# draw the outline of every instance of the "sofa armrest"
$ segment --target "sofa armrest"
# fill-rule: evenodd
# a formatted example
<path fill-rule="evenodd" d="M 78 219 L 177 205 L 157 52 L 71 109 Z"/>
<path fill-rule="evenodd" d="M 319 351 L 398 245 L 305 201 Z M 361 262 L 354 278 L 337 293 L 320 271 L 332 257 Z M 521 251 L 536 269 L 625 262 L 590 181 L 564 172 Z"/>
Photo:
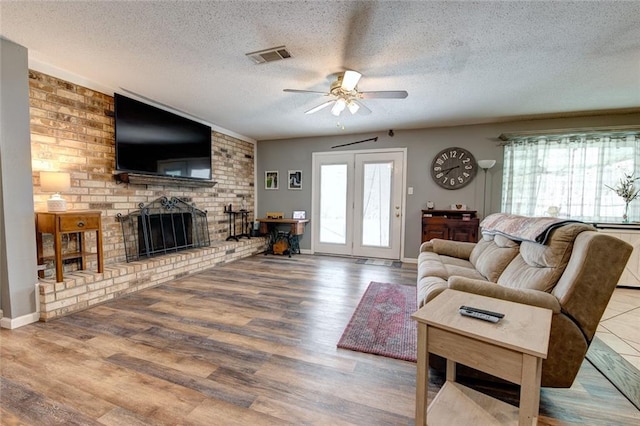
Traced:
<path fill-rule="evenodd" d="M 461 259 L 469 260 L 471 253 L 476 245 L 476 243 L 456 241 L 440 239 L 433 239 L 430 241 L 432 244 L 432 251 L 438 254 Z"/>
<path fill-rule="evenodd" d="M 448 288 L 466 292 L 528 305 L 549 309 L 555 314 L 561 313 L 561 306 L 557 298 L 551 294 L 537 290 L 512 288 L 506 287 L 490 282 L 457 276 L 451 276 L 448 281 Z"/>
<path fill-rule="evenodd" d="M 433 245 L 431 241 L 426 241 L 421 244 L 419 252 L 421 253 L 424 252 L 433 252 Z"/>

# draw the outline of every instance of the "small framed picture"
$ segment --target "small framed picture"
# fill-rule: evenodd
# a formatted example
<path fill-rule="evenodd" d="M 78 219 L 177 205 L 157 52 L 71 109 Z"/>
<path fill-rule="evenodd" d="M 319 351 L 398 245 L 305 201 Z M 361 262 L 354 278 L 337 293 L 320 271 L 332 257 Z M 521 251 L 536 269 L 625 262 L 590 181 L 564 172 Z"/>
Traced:
<path fill-rule="evenodd" d="M 265 189 L 268 190 L 277 190 L 279 187 L 279 172 L 277 171 L 265 171 Z"/>
<path fill-rule="evenodd" d="M 300 170 L 289 170 L 288 173 L 288 189 L 293 190 L 301 190 L 302 188 L 302 171 Z"/>
<path fill-rule="evenodd" d="M 306 211 L 293 211 L 292 219 L 306 219 Z"/>

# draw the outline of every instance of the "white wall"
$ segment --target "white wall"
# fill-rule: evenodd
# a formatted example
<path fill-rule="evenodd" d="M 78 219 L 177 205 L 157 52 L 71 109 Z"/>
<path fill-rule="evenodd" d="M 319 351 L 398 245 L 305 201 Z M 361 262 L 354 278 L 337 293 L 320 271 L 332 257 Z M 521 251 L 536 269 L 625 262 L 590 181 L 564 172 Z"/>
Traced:
<path fill-rule="evenodd" d="M 31 161 L 27 49 L 7 40 L 0 38 L 0 191 L 2 212 L 0 216 L 0 288 L 3 316 L 2 327 L 12 327 L 37 320 L 35 296 L 37 277 L 32 174 L 31 169 Z"/>

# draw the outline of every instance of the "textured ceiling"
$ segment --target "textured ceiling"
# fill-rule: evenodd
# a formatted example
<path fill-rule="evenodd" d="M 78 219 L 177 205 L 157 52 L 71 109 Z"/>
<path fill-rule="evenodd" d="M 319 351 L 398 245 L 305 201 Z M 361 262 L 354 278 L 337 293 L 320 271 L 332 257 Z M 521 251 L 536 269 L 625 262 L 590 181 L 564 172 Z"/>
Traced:
<path fill-rule="evenodd" d="M 28 48 L 31 64 L 46 64 L 113 90 L 126 89 L 255 140 L 477 123 L 538 114 L 640 107 L 640 2 L 553 2 L 355 1 L 235 1 L 186 2 L 0 1 L 0 35 Z M 284 93 L 283 88 L 328 91 L 331 74 L 351 68 L 362 73 L 359 90 L 408 90 L 407 100 L 379 99 L 362 101 L 374 112 L 370 115 L 352 115 L 346 111 L 337 120 L 327 108 L 311 116 L 303 113 L 327 99 L 319 95 Z M 244 54 L 285 44 L 294 58 L 255 66 Z"/>

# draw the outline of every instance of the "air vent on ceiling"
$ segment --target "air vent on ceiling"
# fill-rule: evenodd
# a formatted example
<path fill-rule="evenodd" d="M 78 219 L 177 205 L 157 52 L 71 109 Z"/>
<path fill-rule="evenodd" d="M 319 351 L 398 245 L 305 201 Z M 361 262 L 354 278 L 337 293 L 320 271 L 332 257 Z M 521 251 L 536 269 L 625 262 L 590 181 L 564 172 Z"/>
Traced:
<path fill-rule="evenodd" d="M 245 54 L 255 62 L 253 63 L 259 64 L 276 61 L 289 58 L 291 57 L 291 53 L 287 50 L 285 46 L 281 46 L 263 50 L 249 53 Z"/>

